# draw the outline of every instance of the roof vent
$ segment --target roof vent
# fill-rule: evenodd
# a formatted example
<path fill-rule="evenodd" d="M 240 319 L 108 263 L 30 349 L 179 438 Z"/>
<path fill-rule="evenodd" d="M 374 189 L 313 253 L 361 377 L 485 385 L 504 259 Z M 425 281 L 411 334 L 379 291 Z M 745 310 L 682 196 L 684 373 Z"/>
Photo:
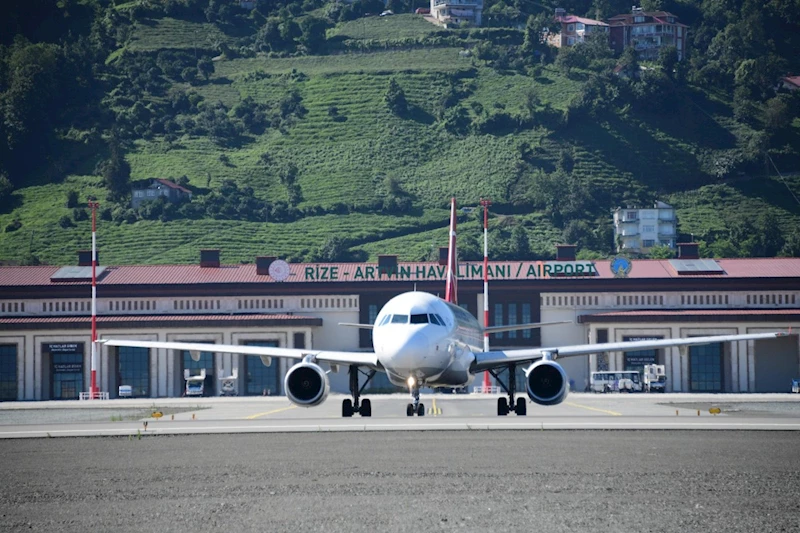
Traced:
<path fill-rule="evenodd" d="M 697 243 L 678 243 L 678 259 L 699 259 L 699 247 Z"/>
<path fill-rule="evenodd" d="M 220 249 L 208 249 L 206 250 L 201 250 L 200 261 L 200 267 L 207 268 L 220 268 Z"/>
<path fill-rule="evenodd" d="M 439 247 L 438 262 L 439 266 L 446 266 L 448 263 L 448 256 L 449 248 L 447 247 Z"/>
<path fill-rule="evenodd" d="M 277 259 L 273 256 L 260 256 L 256 258 L 256 274 L 260 276 L 269 275 L 269 268 L 272 263 Z"/>
<path fill-rule="evenodd" d="M 78 266 L 92 266 L 92 254 L 91 250 L 78 250 Z M 99 251 L 98 253 L 98 265 L 99 263 Z"/>
<path fill-rule="evenodd" d="M 558 244 L 560 245 L 556 245 L 557 250 L 556 257 L 557 261 L 576 261 L 576 245 Z"/>

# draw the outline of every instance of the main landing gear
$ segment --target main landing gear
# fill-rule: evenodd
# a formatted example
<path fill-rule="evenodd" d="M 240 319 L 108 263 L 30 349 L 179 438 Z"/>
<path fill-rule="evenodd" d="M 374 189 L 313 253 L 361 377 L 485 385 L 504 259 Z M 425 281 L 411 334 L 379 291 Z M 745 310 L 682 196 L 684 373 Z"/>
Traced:
<path fill-rule="evenodd" d="M 407 404 L 407 416 L 411 417 L 415 414 L 418 416 L 424 416 L 425 412 L 424 404 L 420 403 L 419 392 L 419 384 L 413 376 L 408 379 L 409 388 L 413 398 L 413 403 Z"/>
<path fill-rule="evenodd" d="M 495 371 L 490 369 L 489 371 L 495 378 L 502 389 L 508 394 L 508 398 L 503 397 L 498 398 L 497 409 L 498 416 L 506 416 L 510 411 L 514 411 L 519 416 L 525 416 L 527 413 L 527 405 L 524 397 L 515 398 L 516 386 L 516 364 L 511 364 L 507 366 L 508 370 L 508 383 L 507 387 Z"/>
<path fill-rule="evenodd" d="M 360 370 L 357 365 L 350 365 L 349 370 L 349 383 L 350 393 L 354 399 L 345 399 L 342 403 L 342 417 L 352 417 L 354 413 L 358 413 L 363 417 L 371 417 L 371 400 L 365 399 L 359 401 L 359 397 L 361 393 L 377 372 L 371 369 L 368 374 Z M 363 385 L 359 386 L 359 373 L 364 374 L 367 378 Z"/>

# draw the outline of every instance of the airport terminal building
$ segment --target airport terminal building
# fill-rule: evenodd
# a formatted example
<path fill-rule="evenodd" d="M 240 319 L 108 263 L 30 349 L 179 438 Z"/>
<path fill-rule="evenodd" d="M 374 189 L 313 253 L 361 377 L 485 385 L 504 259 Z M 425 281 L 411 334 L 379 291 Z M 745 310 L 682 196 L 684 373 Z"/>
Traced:
<path fill-rule="evenodd" d="M 415 289 L 443 295 L 445 267 L 441 262 L 415 263 L 398 262 L 395 256 L 381 256 L 378 263 L 292 264 L 269 257 L 258 257 L 253 264 L 221 265 L 218 250 L 203 250 L 198 265 L 98 266 L 97 296 L 98 338 L 206 342 L 210 348 L 196 360 L 187 352 L 157 349 L 101 347 L 97 385 L 114 399 L 123 385 L 135 397 L 178 397 L 186 391 L 186 377 L 206 371 L 204 395 L 221 395 L 223 377 L 238 395 L 283 395 L 283 376 L 293 362 L 276 359 L 268 366 L 258 357 L 214 352 L 213 344 L 238 344 L 338 350 L 371 350 L 371 330 L 339 326 L 340 322 L 372 323 L 384 303 L 397 294 Z M 800 330 L 800 258 L 740 259 L 698 259 L 690 246 L 681 251 L 681 260 L 575 260 L 574 247 L 560 247 L 558 260 L 489 262 L 489 304 L 490 326 L 568 320 L 568 324 L 493 334 L 489 340 L 493 348 L 549 346 L 644 339 Z M 91 269 L 83 253 L 83 266 L 0 266 L 0 400 L 73 399 L 89 389 L 91 358 Z M 792 378 L 800 377 L 800 345 L 797 334 L 768 341 L 748 341 L 691 347 L 612 353 L 560 359 L 575 390 L 584 390 L 592 371 L 638 369 L 647 364 L 665 364 L 668 392 L 788 392 Z M 483 262 L 459 263 L 459 303 L 483 322 Z M 332 391 L 347 392 L 347 371 L 330 373 Z M 366 393 L 391 389 L 386 378 L 376 377 Z"/>

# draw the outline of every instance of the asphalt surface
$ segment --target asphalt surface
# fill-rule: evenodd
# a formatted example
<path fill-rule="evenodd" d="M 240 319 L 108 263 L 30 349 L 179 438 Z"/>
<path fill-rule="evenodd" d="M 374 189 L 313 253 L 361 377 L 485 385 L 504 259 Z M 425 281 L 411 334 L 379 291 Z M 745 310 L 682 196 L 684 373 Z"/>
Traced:
<path fill-rule="evenodd" d="M 762 431 L 454 431 L 406 432 L 338 432 L 27 439 L 0 439 L 0 531 L 113 531 L 120 532 L 259 531 L 392 532 L 427 531 L 542 531 L 763 532 L 800 531 L 800 432 Z"/>

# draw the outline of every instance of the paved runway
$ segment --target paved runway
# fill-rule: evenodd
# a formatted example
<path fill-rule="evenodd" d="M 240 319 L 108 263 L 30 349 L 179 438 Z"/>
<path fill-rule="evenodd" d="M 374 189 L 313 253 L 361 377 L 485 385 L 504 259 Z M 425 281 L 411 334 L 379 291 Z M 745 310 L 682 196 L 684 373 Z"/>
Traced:
<path fill-rule="evenodd" d="M 206 435 L 0 440 L 3 482 L 0 486 L 0 531 L 84 532 L 89 531 L 141 532 L 255 531 L 268 532 L 387 533 L 445 531 L 492 532 L 532 531 L 553 532 L 641 531 L 662 532 L 798 532 L 800 521 L 800 433 L 779 431 L 514 431 L 406 432 Z"/>
<path fill-rule="evenodd" d="M 486 395 L 436 395 L 422 396 L 427 411 L 424 417 L 405 416 L 406 395 L 372 396 L 373 418 L 342 418 L 340 414 L 342 395 L 332 395 L 321 406 L 300 409 L 281 397 L 205 398 L 187 398 L 77 402 L 0 403 L 0 438 L 121 435 L 346 431 L 492 430 L 613 429 L 627 430 L 646 429 L 800 430 L 800 396 L 788 394 L 709 395 L 697 394 L 643 394 L 621 395 L 573 394 L 559 406 L 543 407 L 530 403 L 527 416 L 496 417 L 496 396 Z M 720 414 L 709 413 L 711 407 L 719 407 Z M 164 415 L 157 419 L 150 415 L 158 411 Z"/>

